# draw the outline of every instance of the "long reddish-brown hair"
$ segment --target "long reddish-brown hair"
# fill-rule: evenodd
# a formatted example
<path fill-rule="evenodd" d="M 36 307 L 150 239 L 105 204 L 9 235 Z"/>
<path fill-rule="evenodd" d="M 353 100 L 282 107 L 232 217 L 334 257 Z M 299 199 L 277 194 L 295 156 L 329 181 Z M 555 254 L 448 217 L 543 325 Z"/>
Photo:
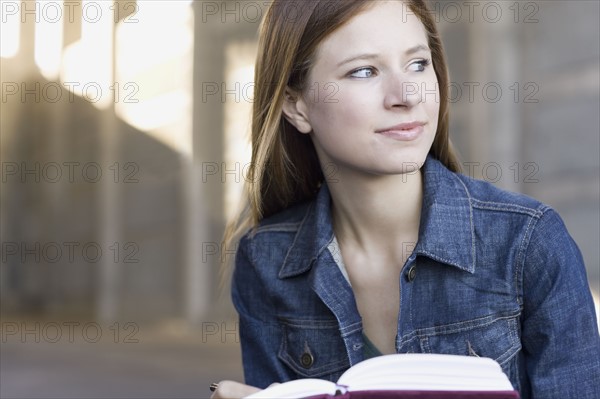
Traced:
<path fill-rule="evenodd" d="M 324 178 L 315 149 L 309 135 L 301 134 L 283 117 L 282 109 L 286 86 L 300 93 L 305 89 L 306 79 L 313 64 L 318 45 L 329 35 L 355 16 L 376 3 L 376 1 L 354 0 L 273 0 L 260 26 L 258 52 L 254 76 L 255 86 L 251 132 L 252 150 L 251 167 L 245 185 L 244 203 L 237 218 L 229 222 L 224 235 L 224 248 L 231 248 L 240 234 L 257 225 L 262 219 L 278 212 L 287 207 L 313 197 Z M 437 131 L 430 152 L 436 158 L 453 171 L 459 171 L 460 167 L 448 135 L 449 122 L 448 103 L 449 78 L 442 43 L 432 16 L 423 0 L 405 0 L 408 9 L 418 17 L 425 28 L 432 57 L 432 63 L 438 80 L 440 104 Z"/>

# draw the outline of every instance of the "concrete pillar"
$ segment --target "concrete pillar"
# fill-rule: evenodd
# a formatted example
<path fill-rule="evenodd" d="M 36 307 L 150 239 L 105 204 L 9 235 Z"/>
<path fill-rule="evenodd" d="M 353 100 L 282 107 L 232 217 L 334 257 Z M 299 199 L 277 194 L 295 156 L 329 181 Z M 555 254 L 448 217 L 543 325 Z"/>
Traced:
<path fill-rule="evenodd" d="M 100 232 L 100 246 L 106 253 L 115 242 L 120 246 L 122 233 L 121 198 L 120 185 L 109 176 L 105 176 L 101 181 L 100 204 L 101 223 Z M 120 266 L 108 252 L 101 258 L 99 286 L 97 291 L 96 308 L 97 318 L 101 321 L 107 323 L 115 321 L 119 316 L 119 290 L 121 277 Z M 114 163 L 119 158 L 119 134 L 117 120 L 115 112 L 114 91 L 110 90 L 111 101 L 107 109 L 103 110 L 100 119 L 99 133 L 101 138 L 101 149 L 100 162 L 103 169 Z M 115 75 L 115 28 L 112 24 L 111 35 L 112 44 L 110 48 L 112 61 L 112 80 L 114 85 Z"/>
<path fill-rule="evenodd" d="M 220 247 L 220 242 L 223 231 L 223 186 L 218 178 L 203 179 L 203 172 L 209 164 L 220 169 L 223 158 L 223 105 L 220 100 L 220 95 L 207 98 L 203 95 L 208 85 L 221 87 L 223 81 L 224 59 L 223 54 L 224 40 L 221 30 L 223 26 L 219 21 L 215 24 L 202 21 L 200 3 L 193 3 L 195 18 L 194 64 L 193 144 L 192 159 L 184 160 L 185 180 L 185 199 L 186 216 L 185 220 L 186 260 L 185 285 L 186 289 L 185 302 L 185 315 L 189 324 L 197 325 L 208 315 L 211 310 L 218 265 L 218 255 L 207 256 L 207 248 Z"/>

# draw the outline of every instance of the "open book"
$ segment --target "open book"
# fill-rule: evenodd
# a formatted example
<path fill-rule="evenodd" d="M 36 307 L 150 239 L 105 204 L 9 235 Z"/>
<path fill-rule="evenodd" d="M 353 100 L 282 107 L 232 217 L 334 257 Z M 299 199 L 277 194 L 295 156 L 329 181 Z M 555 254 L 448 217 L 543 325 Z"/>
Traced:
<path fill-rule="evenodd" d="M 519 394 L 515 390 L 497 362 L 489 358 L 436 354 L 393 354 L 372 358 L 359 363 L 345 371 L 336 383 L 317 379 L 300 379 L 276 385 L 246 397 L 246 399 L 282 399 L 286 398 L 337 399 L 397 398 L 408 399 L 442 398 L 519 399 Z"/>

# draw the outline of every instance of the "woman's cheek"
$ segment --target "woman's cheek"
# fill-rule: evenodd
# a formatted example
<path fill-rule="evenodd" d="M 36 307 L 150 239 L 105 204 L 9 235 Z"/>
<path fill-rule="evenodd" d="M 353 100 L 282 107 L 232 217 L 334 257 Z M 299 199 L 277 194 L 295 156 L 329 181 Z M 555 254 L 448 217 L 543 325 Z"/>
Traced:
<path fill-rule="evenodd" d="M 320 119 L 320 131 L 323 132 L 323 139 L 330 143 L 337 144 L 343 141 L 355 141 L 360 140 L 361 131 L 366 130 L 361 127 L 367 126 L 365 116 L 360 114 L 360 112 L 350 107 L 345 107 L 341 103 L 337 104 L 329 104 L 330 111 L 324 114 Z"/>

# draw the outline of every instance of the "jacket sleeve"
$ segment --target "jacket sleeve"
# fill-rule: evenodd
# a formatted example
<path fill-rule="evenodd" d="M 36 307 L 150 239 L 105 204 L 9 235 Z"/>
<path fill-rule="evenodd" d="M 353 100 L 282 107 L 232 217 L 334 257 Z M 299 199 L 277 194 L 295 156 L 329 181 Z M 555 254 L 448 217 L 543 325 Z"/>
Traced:
<path fill-rule="evenodd" d="M 600 340 L 593 300 L 589 288 L 582 256 L 576 244 L 569 234 L 562 220 L 556 212 L 548 208 L 535 225 L 526 253 L 523 274 L 523 294 L 522 339 L 526 370 L 532 398 L 557 399 L 575 398 L 586 399 L 600 398 Z"/>
<path fill-rule="evenodd" d="M 275 311 L 268 289 L 263 282 L 251 257 L 251 249 L 248 237 L 244 236 L 240 241 L 235 260 L 235 267 L 232 278 L 232 301 L 239 315 L 239 332 L 245 381 L 246 384 L 261 388 L 265 388 L 275 382 L 281 382 L 289 379 L 276 357 L 281 335 L 280 328 L 276 320 Z"/>

